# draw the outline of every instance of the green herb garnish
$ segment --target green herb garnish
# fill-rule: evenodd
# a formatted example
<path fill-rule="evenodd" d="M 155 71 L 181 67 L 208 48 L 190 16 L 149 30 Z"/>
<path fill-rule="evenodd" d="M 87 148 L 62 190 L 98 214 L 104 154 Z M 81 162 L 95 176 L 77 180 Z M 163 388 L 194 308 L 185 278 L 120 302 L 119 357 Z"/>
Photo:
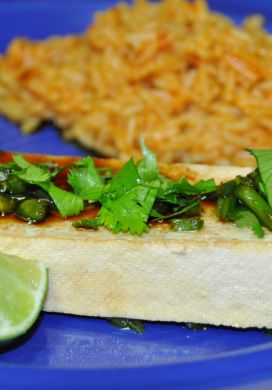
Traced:
<path fill-rule="evenodd" d="M 196 231 L 200 230 L 203 226 L 204 225 L 204 221 L 199 217 L 189 217 L 191 218 L 187 218 L 175 219 L 171 220 L 172 224 L 172 230 L 177 231 Z"/>
<path fill-rule="evenodd" d="M 31 184 L 36 184 L 45 182 L 50 180 L 50 173 L 49 169 L 45 166 L 40 166 L 36 164 L 32 164 L 26 161 L 24 157 L 21 155 L 16 155 L 12 157 L 14 161 L 21 170 L 19 171 L 16 170 L 14 173 L 20 178 L 26 182 L 30 183 Z"/>
<path fill-rule="evenodd" d="M 198 195 L 207 194 L 216 191 L 216 185 L 214 179 L 202 180 L 198 181 L 197 183 L 193 185 L 188 182 L 185 178 L 181 178 L 179 182 L 174 185 L 174 188 L 179 192 L 185 195 Z"/>
<path fill-rule="evenodd" d="M 37 183 L 49 194 L 58 210 L 61 216 L 62 217 L 66 217 L 70 216 L 77 215 L 84 209 L 84 205 L 83 201 L 81 197 L 71 192 L 65 190 L 54 185 L 51 181 L 48 181 L 43 183 Z"/>
<path fill-rule="evenodd" d="M 260 222 L 253 212 L 250 211 L 245 209 L 241 209 L 236 212 L 234 220 L 236 226 L 240 228 L 250 228 L 259 238 L 263 238 L 264 236 L 264 231 L 262 227 Z"/>
<path fill-rule="evenodd" d="M 217 215 L 220 220 L 227 222 L 229 221 L 234 222 L 237 227 L 243 227 L 251 229 L 260 239 L 264 237 L 263 226 L 272 231 L 272 150 L 247 150 L 256 158 L 257 168 L 246 177 L 239 176 L 235 179 L 221 185 L 218 190 L 217 209 Z"/>
<path fill-rule="evenodd" d="M 102 179 L 97 170 L 91 157 L 87 157 L 75 163 L 75 167 L 72 168 L 68 176 L 68 182 L 74 190 L 75 194 L 79 195 L 83 200 L 87 200 L 95 202 L 100 198 L 104 185 Z"/>
<path fill-rule="evenodd" d="M 134 319 L 118 318 L 108 318 L 109 321 L 115 326 L 122 329 L 129 329 L 134 331 L 137 333 L 143 333 L 144 331 L 144 327 L 142 321 Z"/>
<path fill-rule="evenodd" d="M 124 232 L 141 235 L 149 230 L 149 223 L 153 221 L 168 221 L 170 226 L 177 231 L 189 230 L 193 231 L 200 230 L 204 223 L 201 217 L 201 203 L 207 199 L 216 201 L 216 214 L 220 221 L 233 223 L 238 227 L 249 228 L 261 239 L 265 233 L 264 228 L 272 231 L 272 150 L 248 150 L 256 159 L 258 167 L 245 177 L 238 176 L 226 183 L 217 186 L 214 179 L 202 180 L 192 185 L 184 176 L 177 183 L 160 174 L 155 154 L 149 150 L 141 139 L 143 157 L 137 164 L 131 159 L 115 174 L 107 168 L 97 168 L 90 156 L 59 168 L 56 164 L 40 163 L 30 163 L 20 154 L 14 156 L 12 162 L 0 165 L 0 191 L 2 195 L 1 209 L 3 214 L 12 213 L 22 215 L 20 203 L 28 199 L 33 199 L 32 203 L 36 205 L 35 199 L 46 201 L 46 209 L 35 222 L 42 220 L 48 216 L 53 209 L 57 210 L 62 218 L 77 215 L 91 203 L 97 205 L 98 209 L 96 217 L 79 220 L 73 223 L 73 227 L 80 228 L 98 229 L 101 225 L 115 233 Z M 62 188 L 56 184 L 56 179 L 63 169 L 67 169 L 67 188 Z M 29 208 L 24 207 L 23 211 L 27 210 L 25 220 L 33 220 Z M 37 203 L 40 209 L 43 203 Z M 28 201 L 24 205 L 32 204 Z"/>
<path fill-rule="evenodd" d="M 17 166 L 13 171 L 13 175 L 17 175 L 21 179 L 30 184 L 37 185 L 41 187 L 45 191 L 49 194 L 62 217 L 65 217 L 79 214 L 83 210 L 84 206 L 83 201 L 81 197 L 71 192 L 65 190 L 56 186 L 52 181 L 52 177 L 54 177 L 54 173 L 51 173 L 47 165 L 37 164 L 30 163 L 26 161 L 22 155 L 14 155 L 13 159 Z M 22 170 L 18 170 L 19 167 Z"/>
<path fill-rule="evenodd" d="M 258 219 L 262 225 L 266 227 L 272 231 L 272 210 L 270 206 L 262 196 L 253 188 L 244 184 L 239 184 L 234 192 L 237 198 L 250 210 L 251 210 Z"/>
<path fill-rule="evenodd" d="M 156 197 L 157 190 L 142 184 L 137 168 L 133 160 L 129 160 L 112 179 L 109 184 L 105 187 L 100 200 L 102 206 L 98 214 L 99 222 L 114 232 L 124 231 L 128 231 L 133 234 L 137 233 L 139 235 L 148 230 L 147 221 Z"/>
<path fill-rule="evenodd" d="M 260 175 L 261 181 L 259 181 L 259 186 L 260 190 L 264 193 L 267 199 L 270 206 L 272 207 L 272 150 L 259 150 L 247 149 L 255 158 L 257 163 L 258 171 Z"/>

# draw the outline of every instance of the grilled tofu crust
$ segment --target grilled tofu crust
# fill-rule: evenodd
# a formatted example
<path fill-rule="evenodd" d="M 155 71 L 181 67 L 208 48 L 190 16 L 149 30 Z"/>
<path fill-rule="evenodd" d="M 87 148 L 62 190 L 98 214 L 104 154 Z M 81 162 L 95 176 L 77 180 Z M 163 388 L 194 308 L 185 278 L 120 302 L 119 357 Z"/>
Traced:
<path fill-rule="evenodd" d="M 201 231 L 193 232 L 175 232 L 168 229 L 163 225 L 157 225 L 141 237 L 123 233 L 115 234 L 102 228 L 97 231 L 87 230 L 78 230 L 73 227 L 70 219 L 59 219 L 38 225 L 24 223 L 11 218 L 0 218 L 0 250 L 7 253 L 38 260 L 49 265 L 49 290 L 44 309 L 48 311 L 90 316 L 135 318 L 156 321 L 191 322 L 239 327 L 272 327 L 272 313 L 271 309 L 272 295 L 272 234 L 267 233 L 263 239 L 257 238 L 250 230 L 238 228 L 231 224 L 223 224 L 217 220 L 213 206 L 208 205 L 203 209 L 205 225 Z M 239 174 L 245 175 L 252 169 L 248 168 L 188 165 L 177 164 L 169 166 L 163 165 L 159 168 L 163 174 L 174 179 L 184 176 L 192 182 L 213 177 L 218 183 L 233 178 Z M 98 165 L 119 168 L 123 163 L 116 160 L 97 160 Z M 51 160 L 62 163 L 63 159 L 50 156 Z M 47 157 L 39 156 L 41 161 Z"/>

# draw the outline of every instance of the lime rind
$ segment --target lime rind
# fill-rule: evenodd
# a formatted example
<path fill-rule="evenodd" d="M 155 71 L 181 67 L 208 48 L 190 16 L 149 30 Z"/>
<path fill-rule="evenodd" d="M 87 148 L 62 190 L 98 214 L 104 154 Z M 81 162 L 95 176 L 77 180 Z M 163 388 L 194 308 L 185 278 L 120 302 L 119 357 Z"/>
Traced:
<path fill-rule="evenodd" d="M 18 257 L 4 254 L 0 252 L 0 293 L 1 297 L 0 302 L 0 342 L 6 342 L 25 334 L 32 326 L 38 317 L 44 303 L 48 286 L 48 270 L 47 266 L 39 262 L 31 260 L 25 260 Z"/>

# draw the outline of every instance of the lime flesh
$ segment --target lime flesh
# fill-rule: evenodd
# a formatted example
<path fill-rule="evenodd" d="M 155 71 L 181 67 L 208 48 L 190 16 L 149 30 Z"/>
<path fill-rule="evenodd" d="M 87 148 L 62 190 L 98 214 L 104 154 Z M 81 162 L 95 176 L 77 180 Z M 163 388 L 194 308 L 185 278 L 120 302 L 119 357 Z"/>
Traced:
<path fill-rule="evenodd" d="M 0 251 L 0 342 L 5 341 L 9 341 L 25 333 L 33 325 L 39 314 L 42 308 L 47 291 L 48 281 L 48 276 L 47 267 L 43 264 L 36 261 L 23 259 L 19 257 L 5 254 Z"/>

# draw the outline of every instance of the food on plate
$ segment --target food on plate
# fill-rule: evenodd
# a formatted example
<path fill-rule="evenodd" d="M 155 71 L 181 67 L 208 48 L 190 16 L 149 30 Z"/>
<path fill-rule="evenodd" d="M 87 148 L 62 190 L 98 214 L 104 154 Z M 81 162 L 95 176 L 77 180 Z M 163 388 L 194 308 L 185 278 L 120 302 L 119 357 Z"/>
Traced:
<path fill-rule="evenodd" d="M 121 318 L 111 318 L 107 319 L 109 320 L 111 324 L 121 329 L 128 329 L 137 333 L 143 333 L 144 331 L 144 326 L 142 321 L 133 319 Z"/>
<path fill-rule="evenodd" d="M 123 2 L 110 9 L 96 14 L 94 21 L 83 35 L 62 37 L 52 37 L 43 41 L 33 41 L 26 39 L 15 39 L 0 60 L 0 112 L 12 121 L 17 122 L 25 133 L 33 132 L 43 121 L 51 121 L 61 129 L 65 138 L 74 140 L 107 156 L 126 158 L 132 155 L 139 157 L 138 133 L 142 134 L 147 146 L 154 150 L 162 161 L 245 165 L 254 164 L 254 160 L 243 149 L 245 145 L 256 148 L 272 148 L 272 39 L 263 26 L 262 16 L 248 17 L 240 28 L 225 17 L 208 9 L 207 4 L 203 1 L 166 0 L 157 2 L 139 0 L 130 5 Z"/>
<path fill-rule="evenodd" d="M 81 159 L 47 156 L 0 154 L 0 176 L 2 217 L 0 221 L 0 252 L 40 261 L 49 267 L 49 290 L 44 310 L 50 311 L 111 318 L 133 318 L 157 321 L 189 322 L 240 327 L 272 327 L 270 304 L 272 297 L 270 285 L 272 276 L 271 259 L 272 231 L 272 191 L 271 187 L 272 151 L 250 150 L 257 161 L 257 168 L 229 167 L 178 164 L 157 166 L 156 156 L 142 142 L 143 158 L 135 163 L 132 158 L 126 163 L 116 160 L 93 159 L 89 156 Z M 46 213 L 38 207 L 39 203 L 47 204 Z M 25 200 L 31 200 L 32 205 L 25 205 Z"/>

